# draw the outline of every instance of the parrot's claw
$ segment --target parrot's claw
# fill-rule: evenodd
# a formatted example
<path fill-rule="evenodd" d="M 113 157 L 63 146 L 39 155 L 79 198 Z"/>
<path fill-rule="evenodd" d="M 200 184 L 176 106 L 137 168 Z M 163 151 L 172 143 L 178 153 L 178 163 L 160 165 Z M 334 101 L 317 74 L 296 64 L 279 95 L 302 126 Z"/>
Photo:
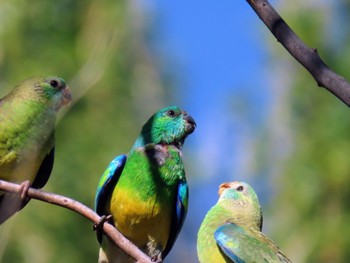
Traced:
<path fill-rule="evenodd" d="M 107 215 L 109 216 L 104 215 L 100 217 L 99 222 L 94 224 L 93 226 L 93 230 L 101 230 L 103 226 L 104 223 L 110 221 L 110 220 L 112 217 L 112 215 Z"/>
<path fill-rule="evenodd" d="M 157 256 L 153 256 L 151 259 L 152 262 L 158 263 L 162 263 L 163 262 L 161 256 L 159 255 L 155 255 Z"/>
<path fill-rule="evenodd" d="M 20 187 L 20 196 L 21 200 L 22 200 L 27 203 L 28 202 L 30 198 L 28 196 L 28 191 L 31 186 L 31 182 L 28 180 L 24 181 L 20 184 L 21 189 Z"/>
<path fill-rule="evenodd" d="M 102 216 L 101 216 L 98 222 L 93 225 L 93 230 L 97 231 L 96 232 L 97 238 L 100 244 L 102 240 L 103 230 L 103 224 L 106 222 L 110 221 L 112 219 L 112 215 L 104 215 Z"/>

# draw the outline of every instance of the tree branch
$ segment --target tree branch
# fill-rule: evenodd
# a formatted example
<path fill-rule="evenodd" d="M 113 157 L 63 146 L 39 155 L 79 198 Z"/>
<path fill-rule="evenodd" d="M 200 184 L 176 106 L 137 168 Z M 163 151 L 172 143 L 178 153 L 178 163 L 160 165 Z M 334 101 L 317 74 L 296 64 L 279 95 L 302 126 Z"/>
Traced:
<path fill-rule="evenodd" d="M 98 223 L 101 218 L 91 209 L 77 201 L 66 197 L 36 189 L 32 188 L 29 188 L 28 193 L 28 197 L 52 204 L 66 208 L 71 210 L 79 214 L 88 219 L 94 223 Z M 126 253 L 135 259 L 137 263 L 152 263 L 151 259 L 141 251 L 130 241 L 123 236 L 115 227 L 108 223 L 104 223 L 103 228 L 104 232 L 109 236 L 111 240 Z M 2 190 L 13 193 L 20 193 L 21 189 L 20 185 L 15 184 L 5 181 L 0 180 L 0 190 Z"/>
<path fill-rule="evenodd" d="M 350 84 L 342 77 L 333 72 L 323 61 L 318 54 L 316 49 L 311 49 L 300 39 L 266 0 L 246 0 L 251 7 L 252 7 L 259 17 L 265 24 L 276 38 L 278 42 L 280 42 L 294 58 L 307 69 L 316 81 L 319 86 L 325 88 L 336 96 L 348 106 L 350 106 Z"/>

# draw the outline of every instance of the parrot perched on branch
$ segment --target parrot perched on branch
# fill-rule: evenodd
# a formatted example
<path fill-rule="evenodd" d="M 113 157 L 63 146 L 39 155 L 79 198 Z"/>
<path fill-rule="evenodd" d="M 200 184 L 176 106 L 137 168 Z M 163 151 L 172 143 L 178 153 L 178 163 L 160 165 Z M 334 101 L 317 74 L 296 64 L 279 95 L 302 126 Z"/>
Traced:
<path fill-rule="evenodd" d="M 225 262 L 244 263 L 275 263 L 280 262 L 287 263 L 291 262 L 280 250 L 274 242 L 262 233 L 262 213 L 258 198 L 252 187 L 243 182 L 222 183 L 219 188 L 219 199 L 216 205 L 210 209 L 201 225 L 198 233 L 197 246 L 198 257 L 201 263 L 221 263 Z"/>
<path fill-rule="evenodd" d="M 26 196 L 26 192 L 30 186 L 37 188 L 42 188 L 48 180 L 53 166 L 55 141 L 54 138 L 56 115 L 60 108 L 70 102 L 71 96 L 70 90 L 63 79 L 58 77 L 49 77 L 45 78 L 35 78 L 24 81 L 16 87 L 7 95 L 0 100 L 0 179 L 15 183 L 21 184 L 22 188 L 22 192 L 20 196 L 15 194 L 7 193 L 0 191 L 0 225 L 10 217 L 25 206 L 29 200 Z"/>
<path fill-rule="evenodd" d="M 187 212 L 188 196 L 188 190 L 181 150 L 186 137 L 195 130 L 196 124 L 193 118 L 183 110 L 176 106 L 172 106 L 159 110 L 144 124 L 140 133 L 128 155 L 120 155 L 112 161 L 102 176 L 98 185 L 95 200 L 95 210 L 100 215 L 112 215 L 114 226 L 126 237 L 155 261 L 164 259 L 172 248 L 181 229 Z M 106 236 L 97 235 L 101 246 L 98 263 L 132 262 L 136 262 L 120 250 Z"/>

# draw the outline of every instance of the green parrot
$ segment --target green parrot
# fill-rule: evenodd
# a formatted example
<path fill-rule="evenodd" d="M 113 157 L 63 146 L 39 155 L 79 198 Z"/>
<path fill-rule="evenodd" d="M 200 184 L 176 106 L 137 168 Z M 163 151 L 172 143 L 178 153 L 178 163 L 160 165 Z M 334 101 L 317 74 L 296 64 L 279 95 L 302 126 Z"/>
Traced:
<path fill-rule="evenodd" d="M 192 117 L 183 110 L 176 106 L 170 106 L 162 109 L 153 115 L 143 126 L 140 134 L 128 155 L 120 155 L 112 161 L 100 179 L 95 198 L 95 210 L 100 215 L 112 215 L 114 226 L 125 236 L 155 261 L 164 259 L 171 249 L 182 227 L 186 215 L 188 202 L 188 191 L 181 151 L 185 138 L 195 130 L 196 124 Z M 98 263 L 130 262 L 136 262 L 118 248 L 104 235 L 97 234 L 101 246 Z"/>
<path fill-rule="evenodd" d="M 220 263 L 224 262 L 245 263 L 265 263 L 282 262 L 286 263 L 291 262 L 280 250 L 274 242 L 262 233 L 262 213 L 258 198 L 255 192 L 251 186 L 243 182 L 222 183 L 219 188 L 219 199 L 216 205 L 211 208 L 205 217 L 199 229 L 197 241 L 197 252 L 200 263 Z"/>
<path fill-rule="evenodd" d="M 49 77 L 45 78 L 35 78 L 24 81 L 16 87 L 7 95 L 0 100 L 0 179 L 15 183 L 21 184 L 22 188 L 22 192 L 20 196 L 15 194 L 7 193 L 0 191 L 0 225 L 10 217 L 25 206 L 29 200 L 26 196 L 27 191 L 30 186 L 37 188 L 42 188 L 46 183 L 50 175 L 53 166 L 54 158 L 54 148 L 55 144 L 54 137 L 56 114 L 60 108 L 71 100 L 71 94 L 69 89 L 64 80 L 58 77 Z"/>

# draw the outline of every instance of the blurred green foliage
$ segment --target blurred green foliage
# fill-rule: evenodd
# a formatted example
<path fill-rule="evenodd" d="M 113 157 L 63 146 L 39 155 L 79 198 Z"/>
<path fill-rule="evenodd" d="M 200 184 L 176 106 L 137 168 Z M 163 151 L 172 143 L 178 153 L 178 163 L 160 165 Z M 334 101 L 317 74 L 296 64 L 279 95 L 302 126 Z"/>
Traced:
<path fill-rule="evenodd" d="M 279 53 L 273 55 L 279 60 L 272 63 L 282 65 L 285 71 L 279 83 L 279 92 L 286 93 L 278 97 L 281 101 L 277 102 L 283 110 L 273 121 L 285 125 L 283 139 L 279 141 L 273 135 L 272 129 L 276 127 L 271 123 L 263 137 L 269 137 L 269 143 L 264 142 L 264 147 L 270 147 L 270 154 L 266 156 L 260 156 L 260 168 L 264 166 L 276 173 L 273 177 L 272 183 L 277 192 L 271 202 L 270 212 L 273 216 L 270 231 L 288 256 L 295 262 L 349 262 L 350 252 L 350 202 L 350 165 L 348 161 L 350 154 L 350 118 L 348 107 L 324 89 L 319 88 L 308 72 L 282 49 L 274 43 Z M 315 4 L 310 4 L 300 1 L 283 3 L 280 13 L 286 21 L 309 46 L 317 48 L 320 55 L 331 68 L 343 75 L 346 79 L 350 80 L 349 60 L 346 54 L 350 53 L 349 37 L 350 25 L 347 20 L 350 15 L 350 7 L 346 1 L 322 2 Z M 281 159 L 271 156 L 280 150 L 287 147 L 288 151 Z"/>
<path fill-rule="evenodd" d="M 94 196 L 100 175 L 113 157 L 118 154 L 127 152 L 146 118 L 164 105 L 164 91 L 160 86 L 156 68 L 148 53 L 146 45 L 149 21 L 137 8 L 127 1 L 98 0 L 60 1 L 49 1 L 1 0 L 0 8 L 0 96 L 4 95 L 19 82 L 33 76 L 58 75 L 66 79 L 71 88 L 74 102 L 58 124 L 56 132 L 56 150 L 54 170 L 48 183 L 43 189 L 73 198 L 93 208 Z M 96 262 L 99 248 L 91 222 L 69 210 L 32 200 L 23 211 L 0 227 L 0 262 L 34 262 L 38 263 L 73 262 Z"/>

